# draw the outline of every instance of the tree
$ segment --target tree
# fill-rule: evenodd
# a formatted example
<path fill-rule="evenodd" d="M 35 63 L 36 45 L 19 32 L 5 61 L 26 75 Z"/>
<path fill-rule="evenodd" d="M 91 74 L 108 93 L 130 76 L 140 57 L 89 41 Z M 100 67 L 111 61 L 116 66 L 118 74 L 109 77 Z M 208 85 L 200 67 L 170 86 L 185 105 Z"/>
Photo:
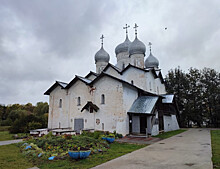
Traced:
<path fill-rule="evenodd" d="M 167 75 L 165 80 L 168 93 L 172 93 L 176 95 L 177 101 L 179 107 L 180 113 L 180 124 L 182 127 L 186 126 L 190 126 L 190 121 L 199 126 L 206 124 L 209 126 L 216 127 L 220 126 L 220 74 L 213 69 L 207 68 L 202 69 L 204 70 L 199 70 L 195 68 L 190 68 L 188 73 L 183 72 L 179 67 L 172 70 L 170 70 Z"/>
<path fill-rule="evenodd" d="M 46 113 L 48 113 L 49 109 L 49 106 L 47 102 L 42 103 L 44 102 L 38 102 L 36 106 L 33 110 L 33 113 L 37 115 L 42 115 Z"/>

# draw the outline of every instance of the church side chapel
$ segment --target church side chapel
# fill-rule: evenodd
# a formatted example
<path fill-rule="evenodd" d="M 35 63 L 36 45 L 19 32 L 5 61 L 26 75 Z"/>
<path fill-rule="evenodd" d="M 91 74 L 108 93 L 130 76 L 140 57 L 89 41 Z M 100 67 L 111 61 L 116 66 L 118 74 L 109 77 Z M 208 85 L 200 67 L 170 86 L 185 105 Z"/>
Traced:
<path fill-rule="evenodd" d="M 76 75 L 74 79 L 68 83 L 57 81 L 43 94 L 49 95 L 49 108 L 48 129 L 69 128 L 77 132 L 84 130 L 98 130 L 111 132 L 115 131 L 124 135 L 129 134 L 136 134 L 157 135 L 161 131 L 168 131 L 180 129 L 177 120 L 179 112 L 175 100 L 175 96 L 171 94 L 166 94 L 165 86 L 158 59 L 152 54 L 151 45 L 149 42 L 149 56 L 145 59 L 146 48 L 145 44 L 138 39 L 137 32 L 137 23 L 134 27 L 135 33 L 135 39 L 131 42 L 128 36 L 128 28 L 131 26 L 126 25 L 124 28 L 126 32 L 125 41 L 117 46 L 115 50 L 117 61 L 116 65 L 109 63 L 110 58 L 109 54 L 105 51 L 103 44 L 103 34 L 101 37 L 101 49 L 95 55 L 96 72 L 91 71 L 84 77 Z"/>

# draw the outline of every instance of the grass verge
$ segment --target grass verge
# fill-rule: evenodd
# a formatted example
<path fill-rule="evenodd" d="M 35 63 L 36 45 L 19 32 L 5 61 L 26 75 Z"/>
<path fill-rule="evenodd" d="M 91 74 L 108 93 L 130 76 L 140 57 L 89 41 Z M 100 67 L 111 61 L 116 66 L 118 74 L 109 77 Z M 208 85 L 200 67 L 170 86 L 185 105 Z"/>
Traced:
<path fill-rule="evenodd" d="M 212 132 L 211 130 L 211 134 L 212 150 L 212 157 L 213 165 L 214 169 L 220 169 L 220 130 L 213 130 Z"/>
<path fill-rule="evenodd" d="M 156 136 L 153 137 L 157 137 L 162 139 L 165 139 L 173 136 L 181 133 L 187 131 L 186 129 L 178 129 L 180 130 L 171 131 L 162 133 Z"/>
<path fill-rule="evenodd" d="M 13 139 L 12 135 L 13 137 L 13 134 L 10 134 L 9 131 L 0 131 L 0 141 L 11 140 Z"/>
<path fill-rule="evenodd" d="M 12 145 L 6 145 L 0 146 L 0 168 L 3 169 L 26 169 L 34 166 L 32 164 L 25 158 L 24 157 L 20 152 L 20 149 L 14 144 L 10 144 Z"/>

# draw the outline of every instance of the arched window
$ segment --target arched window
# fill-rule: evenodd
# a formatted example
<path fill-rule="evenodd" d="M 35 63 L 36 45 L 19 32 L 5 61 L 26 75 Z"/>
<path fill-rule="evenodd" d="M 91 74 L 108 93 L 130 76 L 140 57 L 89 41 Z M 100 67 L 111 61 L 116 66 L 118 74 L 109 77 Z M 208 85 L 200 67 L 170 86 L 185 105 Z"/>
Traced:
<path fill-rule="evenodd" d="M 157 94 L 159 94 L 159 87 L 157 85 Z"/>
<path fill-rule="evenodd" d="M 152 90 L 151 86 L 151 82 L 149 82 L 149 84 L 150 92 Z"/>
<path fill-rule="evenodd" d="M 132 79 L 131 82 L 132 86 L 134 83 Z"/>
<path fill-rule="evenodd" d="M 101 104 L 105 104 L 105 95 L 103 93 L 101 96 Z"/>
<path fill-rule="evenodd" d="M 77 99 L 77 106 L 80 106 L 81 104 L 81 98 L 79 96 Z"/>
<path fill-rule="evenodd" d="M 60 99 L 59 102 L 59 108 L 62 108 L 62 99 Z"/>

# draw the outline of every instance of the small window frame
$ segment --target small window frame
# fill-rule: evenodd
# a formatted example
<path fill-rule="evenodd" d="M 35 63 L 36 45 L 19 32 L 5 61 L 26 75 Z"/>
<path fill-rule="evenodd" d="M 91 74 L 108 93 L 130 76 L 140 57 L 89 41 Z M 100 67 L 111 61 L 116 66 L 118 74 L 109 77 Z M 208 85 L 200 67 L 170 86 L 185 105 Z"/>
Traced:
<path fill-rule="evenodd" d="M 59 108 L 62 108 L 62 99 L 59 99 Z"/>
<path fill-rule="evenodd" d="M 81 106 L 81 97 L 77 97 L 77 106 Z"/>
<path fill-rule="evenodd" d="M 103 93 L 101 96 L 101 104 L 105 104 L 105 95 Z"/>

